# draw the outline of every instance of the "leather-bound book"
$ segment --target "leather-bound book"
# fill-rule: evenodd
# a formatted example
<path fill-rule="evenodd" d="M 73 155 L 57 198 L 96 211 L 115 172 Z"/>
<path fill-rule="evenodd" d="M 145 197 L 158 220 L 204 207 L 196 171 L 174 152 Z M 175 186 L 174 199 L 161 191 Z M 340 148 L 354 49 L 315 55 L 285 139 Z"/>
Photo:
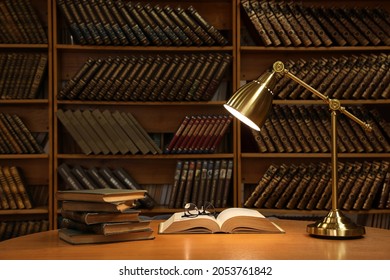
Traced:
<path fill-rule="evenodd" d="M 89 176 L 85 169 L 81 166 L 79 165 L 75 165 L 71 170 L 77 180 L 82 184 L 84 190 L 85 189 L 98 189 L 98 187 L 94 181 Z"/>
<path fill-rule="evenodd" d="M 90 4 L 89 0 L 81 0 L 80 6 L 85 10 L 82 12 L 83 17 L 88 18 L 87 22 L 87 26 L 90 30 L 93 37 L 97 45 L 98 44 L 109 45 L 112 43 L 109 36 L 104 28 L 103 24 L 93 10 Z"/>
<path fill-rule="evenodd" d="M 66 185 L 66 189 L 80 190 L 84 189 L 80 181 L 76 178 L 74 174 L 72 173 L 71 168 L 68 164 L 64 163 L 62 163 L 57 167 L 57 171 L 65 183 Z"/>
<path fill-rule="evenodd" d="M 80 27 L 73 14 L 67 4 L 65 4 L 65 0 L 57 0 L 57 4 L 69 27 L 72 34 L 75 38 L 75 39 L 79 44 L 83 45 L 87 44 L 87 41 L 82 32 Z"/>

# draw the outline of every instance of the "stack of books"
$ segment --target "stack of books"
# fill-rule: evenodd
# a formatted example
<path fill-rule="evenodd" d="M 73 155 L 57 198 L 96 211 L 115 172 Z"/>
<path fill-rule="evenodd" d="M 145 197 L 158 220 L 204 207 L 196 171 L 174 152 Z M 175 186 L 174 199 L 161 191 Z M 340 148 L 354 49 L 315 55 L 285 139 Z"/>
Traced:
<path fill-rule="evenodd" d="M 74 190 L 93 189 L 126 189 L 139 190 L 143 189 L 130 175 L 130 174 L 121 167 L 113 169 L 106 167 L 92 167 L 86 168 L 79 165 L 73 165 L 73 166 L 63 163 L 57 167 L 58 173 L 65 183 L 64 189 Z M 137 200 L 134 204 L 134 208 L 145 208 L 150 209 L 154 207 L 155 203 L 149 193 L 145 193 L 145 197 Z"/>
<path fill-rule="evenodd" d="M 93 190 L 57 191 L 57 199 L 62 201 L 61 212 L 62 217 L 61 226 L 59 230 L 59 238 L 69 243 L 74 244 L 103 243 L 125 241 L 149 240 L 154 238 L 153 231 L 150 226 L 150 221 L 142 221 L 139 217 L 140 211 L 132 209 L 136 200 L 144 198 L 146 191 L 142 190 L 97 189 Z"/>
<path fill-rule="evenodd" d="M 258 39 L 262 45 L 269 46 L 347 46 L 390 45 L 390 22 L 388 21 L 389 15 L 385 10 L 379 7 L 371 8 L 359 7 L 344 7 L 342 8 L 317 6 L 287 1 L 245 0 L 241 0 L 241 4 L 245 12 L 246 18 L 250 22 L 249 26 L 253 27 L 255 35 L 253 39 Z"/>

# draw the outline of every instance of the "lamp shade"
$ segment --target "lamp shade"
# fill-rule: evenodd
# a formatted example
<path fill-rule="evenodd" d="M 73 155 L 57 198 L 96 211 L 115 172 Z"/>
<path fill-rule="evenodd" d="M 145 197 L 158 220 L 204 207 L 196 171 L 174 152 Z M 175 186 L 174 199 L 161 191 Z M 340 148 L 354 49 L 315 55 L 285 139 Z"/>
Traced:
<path fill-rule="evenodd" d="M 258 78 L 258 79 L 246 84 L 238 89 L 236 92 L 228 101 L 224 106 L 231 114 L 244 123 L 254 129 L 259 131 L 264 124 L 271 109 L 273 98 L 273 94 L 270 89 L 275 85 L 274 71 L 268 71 Z"/>

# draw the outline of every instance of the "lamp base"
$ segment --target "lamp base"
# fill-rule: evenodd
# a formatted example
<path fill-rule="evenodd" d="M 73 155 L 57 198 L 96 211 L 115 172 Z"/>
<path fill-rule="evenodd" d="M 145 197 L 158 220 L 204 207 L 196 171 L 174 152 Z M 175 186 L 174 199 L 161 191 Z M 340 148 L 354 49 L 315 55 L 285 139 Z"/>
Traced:
<path fill-rule="evenodd" d="M 360 237 L 365 234 L 365 227 L 357 225 L 353 222 L 347 217 L 343 215 L 340 211 L 336 209 L 337 210 L 331 210 L 328 214 L 323 220 L 315 222 L 314 224 L 309 224 L 306 231 L 313 236 L 317 237 L 340 238 L 353 238 Z"/>

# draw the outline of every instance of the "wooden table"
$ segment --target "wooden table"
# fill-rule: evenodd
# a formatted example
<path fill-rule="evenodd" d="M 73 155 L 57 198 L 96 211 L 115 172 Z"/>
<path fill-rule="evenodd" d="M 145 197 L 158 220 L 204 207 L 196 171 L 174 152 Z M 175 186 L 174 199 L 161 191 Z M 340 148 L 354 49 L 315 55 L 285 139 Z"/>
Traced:
<path fill-rule="evenodd" d="M 117 260 L 122 259 L 153 260 L 164 259 L 171 260 L 176 259 L 181 260 L 190 259 L 194 260 L 209 259 L 256 259 L 279 260 L 336 260 L 340 259 L 357 260 L 381 259 L 390 261 L 390 230 L 366 227 L 366 236 L 359 239 L 337 240 L 322 239 L 311 237 L 305 232 L 308 221 L 276 220 L 277 224 L 281 226 L 286 232 L 285 234 L 199 234 L 161 235 L 157 233 L 158 221 L 153 221 L 152 226 L 155 232 L 155 240 L 87 245 L 71 245 L 59 239 L 57 230 L 23 236 L 0 242 L 0 259 L 12 260 L 16 259 L 61 260 L 65 259 L 74 260 L 86 259 L 90 260 L 109 259 Z"/>

